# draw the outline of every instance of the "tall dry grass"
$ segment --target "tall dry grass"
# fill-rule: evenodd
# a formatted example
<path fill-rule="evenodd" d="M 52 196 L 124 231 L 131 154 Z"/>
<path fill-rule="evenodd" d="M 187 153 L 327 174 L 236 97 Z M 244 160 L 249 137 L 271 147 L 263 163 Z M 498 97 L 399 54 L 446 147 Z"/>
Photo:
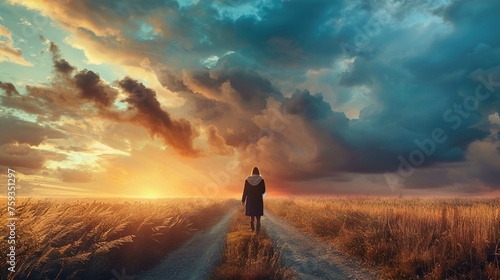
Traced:
<path fill-rule="evenodd" d="M 285 280 L 292 279 L 294 275 L 291 269 L 283 268 L 280 253 L 274 247 L 264 228 L 257 234 L 250 231 L 249 218 L 241 212 L 236 215 L 231 224 L 226 239 L 225 249 L 221 263 L 214 271 L 211 277 L 214 280 L 263 280 L 267 279 L 271 280 Z"/>
<path fill-rule="evenodd" d="M 339 199 L 290 199 L 268 200 L 266 204 L 267 208 L 301 228 L 321 238 L 326 242 L 330 242 L 337 248 L 349 254 L 360 258 L 369 264 L 380 266 L 384 277 L 388 279 L 500 279 L 500 199 L 395 199 L 369 198 Z"/>
<path fill-rule="evenodd" d="M 84 200 L 64 201 L 63 200 L 26 200 L 17 206 L 18 220 L 16 229 L 17 233 L 16 256 L 17 261 L 15 274 L 8 273 L 6 262 L 2 261 L 0 265 L 2 279 L 82 279 L 112 279 L 115 275 L 132 275 L 156 265 L 166 253 L 176 248 L 182 242 L 191 236 L 192 232 L 213 225 L 235 202 L 194 199 L 147 201 L 100 201 Z M 7 252 L 6 234 L 0 244 L 0 252 Z M 3 206 L 0 213 L 4 222 L 8 216 Z"/>

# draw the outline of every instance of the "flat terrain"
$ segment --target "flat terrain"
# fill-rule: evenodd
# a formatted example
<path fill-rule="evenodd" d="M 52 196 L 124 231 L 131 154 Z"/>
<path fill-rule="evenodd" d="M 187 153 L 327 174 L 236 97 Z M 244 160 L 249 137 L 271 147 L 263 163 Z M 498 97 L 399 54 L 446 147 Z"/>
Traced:
<path fill-rule="evenodd" d="M 16 273 L 9 273 L 6 262 L 0 263 L 0 279 L 80 279 L 107 280 L 119 277 L 126 279 L 158 265 L 165 256 L 180 247 L 199 231 L 203 231 L 218 223 L 238 203 L 229 200 L 189 199 L 137 200 L 112 199 L 23 199 L 16 202 L 16 257 Z M 3 234 L 3 239 L 0 243 L 0 251 L 8 252 L 7 236 Z M 7 207 L 0 209 L 0 217 L 5 221 L 8 216 Z M 213 235 L 224 237 L 225 231 Z"/>
<path fill-rule="evenodd" d="M 284 220 L 267 211 L 262 219 L 263 225 L 273 241 L 280 247 L 284 265 L 295 270 L 298 279 L 377 279 L 376 274 L 372 271 L 359 265 L 356 261 L 337 251 L 330 249 L 328 245 L 322 244 L 315 239 L 294 227 Z"/>
<path fill-rule="evenodd" d="M 266 215 L 271 212 L 303 231 L 313 236 L 327 247 L 334 248 L 359 260 L 369 266 L 377 266 L 382 279 L 500 279 L 500 198 L 397 198 L 349 197 L 347 198 L 313 199 L 305 198 L 283 199 L 271 199 L 266 201 Z"/>
<path fill-rule="evenodd" d="M 175 199 L 151 201 L 99 200 L 23 200 L 17 205 L 18 225 L 16 222 L 16 257 L 16 274 L 8 274 L 7 263 L 0 264 L 0 279 L 110 279 L 118 276 L 140 279 L 257 279 L 303 279 L 500 279 L 500 199 L 415 199 L 340 198 L 336 199 L 267 199 L 265 215 L 262 219 L 262 232 L 258 235 L 250 231 L 249 218 L 244 216 L 241 203 L 235 200 Z M 0 250 L 7 252 L 7 244 L 5 235 Z M 3 220 L 9 216 L 4 208 L 0 213 Z M 231 275 L 243 275 L 239 278 L 231 278 Z"/>
<path fill-rule="evenodd" d="M 283 266 L 292 269 L 297 279 L 377 279 L 376 273 L 370 269 L 362 267 L 356 260 L 331 249 L 309 235 L 301 231 L 284 220 L 268 211 L 262 219 L 262 226 L 273 242 L 283 261 Z M 138 279 L 152 280 L 167 279 L 209 279 L 212 270 L 218 262 L 224 247 L 224 241 L 230 222 L 237 210 L 233 209 L 223 217 L 221 221 L 209 229 L 199 232 L 178 249 L 172 252 L 157 266 L 139 276 Z M 241 255 L 246 248 L 242 248 Z"/>
<path fill-rule="evenodd" d="M 213 269 L 217 263 L 223 250 L 225 237 L 232 218 L 236 212 L 236 206 L 215 225 L 209 229 L 198 232 L 189 240 L 179 248 L 171 253 L 157 266 L 139 276 L 138 279 L 149 280 L 174 279 L 191 279 L 195 280 L 202 279 L 208 279 Z"/>

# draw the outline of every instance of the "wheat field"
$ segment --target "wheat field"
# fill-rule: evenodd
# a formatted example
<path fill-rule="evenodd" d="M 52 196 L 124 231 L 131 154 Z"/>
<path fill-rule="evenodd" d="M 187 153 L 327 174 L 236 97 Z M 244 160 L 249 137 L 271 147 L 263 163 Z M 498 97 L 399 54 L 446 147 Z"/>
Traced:
<path fill-rule="evenodd" d="M 234 201 L 209 200 L 205 199 L 174 199 L 143 201 L 103 200 L 60 200 L 54 199 L 38 200 L 26 199 L 17 205 L 18 220 L 16 231 L 17 236 L 16 247 L 16 273 L 8 273 L 6 262 L 1 262 L 2 279 L 110 279 L 118 275 L 133 275 L 156 265 L 166 253 L 174 249 L 182 242 L 189 238 L 195 230 L 209 227 L 233 205 Z M 8 251 L 7 235 L 3 235 L 0 249 L 3 253 Z M 1 214 L 2 220 L 6 221 L 7 217 L 6 209 L 2 209 Z"/>
<path fill-rule="evenodd" d="M 451 199 L 373 198 L 336 198 L 334 199 L 277 199 L 265 201 L 267 208 L 305 231 L 309 232 L 338 249 L 362 260 L 365 264 L 372 265 L 380 269 L 384 279 L 500 279 L 500 199 L 458 198 Z"/>

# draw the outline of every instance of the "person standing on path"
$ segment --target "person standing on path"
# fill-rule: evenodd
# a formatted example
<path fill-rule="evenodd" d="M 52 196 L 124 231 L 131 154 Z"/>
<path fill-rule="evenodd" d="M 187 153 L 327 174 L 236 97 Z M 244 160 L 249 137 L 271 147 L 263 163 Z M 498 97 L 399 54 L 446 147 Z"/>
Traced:
<path fill-rule="evenodd" d="M 263 178 L 260 174 L 258 167 L 254 167 L 252 171 L 252 175 L 248 176 L 245 181 L 244 189 L 242 197 L 242 204 L 244 207 L 246 203 L 246 208 L 245 215 L 251 217 L 250 223 L 252 232 L 253 231 L 259 232 L 261 224 L 260 220 L 263 213 L 263 195 L 265 192 L 265 183 Z M 254 223 L 255 218 L 257 222 L 255 228 Z"/>

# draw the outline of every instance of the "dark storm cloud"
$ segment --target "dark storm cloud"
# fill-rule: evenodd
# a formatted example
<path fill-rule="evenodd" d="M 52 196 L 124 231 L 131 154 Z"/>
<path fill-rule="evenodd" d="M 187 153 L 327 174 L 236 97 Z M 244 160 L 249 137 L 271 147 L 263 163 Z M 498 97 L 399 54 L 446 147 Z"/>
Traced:
<path fill-rule="evenodd" d="M 155 91 L 128 77 L 117 82 L 121 89 L 128 94 L 128 98 L 121 101 L 130 105 L 126 113 L 112 105 L 118 95 L 118 91 L 103 81 L 98 74 L 90 70 L 85 69 L 78 72 L 73 76 L 69 72 L 62 76 L 57 76 L 49 86 L 26 86 L 27 95 L 15 95 L 1 96 L 2 105 L 29 113 L 38 115 L 40 121 L 58 120 L 63 116 L 68 116 L 85 126 L 89 124 L 85 119 L 87 115 L 99 116 L 116 122 L 136 124 L 145 127 L 154 136 L 159 136 L 163 138 L 166 144 L 170 145 L 184 155 L 191 156 L 198 156 L 200 151 L 193 147 L 193 140 L 197 135 L 196 130 L 191 126 L 190 122 L 182 118 L 178 120 L 171 118 L 169 113 L 163 110 L 156 96 Z M 0 141 L 5 142 L 13 140 L 32 145 L 39 145 L 43 140 L 45 135 L 41 135 L 37 138 L 29 138 L 40 133 L 37 125 L 0 119 L 0 124 L 6 127 L 13 123 L 22 124 L 30 128 L 13 130 L 13 134 L 3 134 Z M 50 43 L 50 49 L 53 55 L 54 61 L 61 59 L 57 45 Z M 10 90 L 7 85 L 5 91 Z M 58 66 L 54 65 L 56 72 Z"/>
<path fill-rule="evenodd" d="M 328 103 L 324 101 L 321 94 L 311 94 L 307 91 L 297 92 L 283 101 L 282 107 L 288 114 L 300 116 L 309 126 L 310 131 L 317 140 L 317 147 L 323 151 L 314 158 L 313 162 L 320 163 L 318 172 L 339 171 L 371 173 L 378 173 L 395 170 L 399 164 L 398 155 L 405 156 L 416 148 L 414 141 L 424 139 L 426 130 L 422 129 L 423 133 L 412 131 L 412 126 L 405 127 L 393 117 L 378 120 L 363 116 L 358 120 L 350 120 L 342 113 L 333 111 Z M 463 160 L 465 151 L 468 143 L 486 136 L 482 131 L 475 129 L 468 129 L 466 134 L 457 134 L 453 141 L 436 148 L 436 150 L 424 165 L 430 164 L 433 162 Z M 337 145 L 343 152 L 343 157 L 338 157 L 339 150 L 330 148 Z M 435 127 L 434 123 L 428 127 L 430 132 Z"/>
<path fill-rule="evenodd" d="M 72 72 L 72 71 L 76 69 L 71 65 L 64 59 L 61 58 L 60 51 L 58 46 L 52 42 L 50 42 L 49 46 L 49 50 L 52 54 L 54 67 L 57 73 L 68 74 Z"/>
<path fill-rule="evenodd" d="M 33 148 L 27 144 L 6 144 L 0 145 L 0 166 L 5 167 L 13 168 L 24 174 L 34 174 L 43 169 L 46 162 L 50 160 L 59 161 L 66 159 L 65 155 L 55 152 Z"/>
<path fill-rule="evenodd" d="M 220 101 L 223 94 L 222 85 L 228 81 L 233 91 L 229 97 L 234 99 L 222 98 L 229 103 L 237 104 L 257 115 L 266 107 L 266 98 L 273 97 L 282 103 L 287 113 L 301 118 L 306 124 L 315 144 L 320 151 L 305 164 L 316 164 L 316 174 L 312 171 L 301 175 L 306 177 L 325 176 L 337 172 L 358 172 L 379 173 L 396 170 L 400 163 L 399 156 L 406 158 L 419 147 L 415 141 L 426 141 L 435 128 L 443 128 L 448 140 L 436 145 L 435 149 L 419 167 L 431 166 L 436 163 L 464 161 L 468 146 L 475 141 L 482 140 L 490 133 L 487 127 L 474 127 L 499 108 L 491 105 L 498 102 L 498 92 L 492 92 L 490 97 L 466 117 L 454 105 L 463 106 L 465 98 L 474 94 L 479 82 L 471 78 L 471 73 L 482 68 L 486 80 L 489 73 L 497 75 L 495 57 L 500 57 L 498 49 L 499 39 L 494 28 L 499 5 L 490 3 L 472 7 L 473 3 L 455 2 L 448 7 L 428 1 L 418 3 L 402 2 L 397 9 L 390 11 L 383 3 L 373 2 L 348 3 L 324 1 L 311 3 L 306 1 L 288 1 L 259 6 L 257 14 L 234 18 L 221 16 L 216 22 L 210 17 L 214 14 L 205 6 L 202 16 L 211 27 L 209 31 L 196 23 L 183 18 L 190 31 L 185 35 L 176 33 L 172 38 L 182 37 L 182 42 L 190 41 L 193 45 L 189 52 L 200 60 L 215 50 L 230 50 L 236 52 L 221 58 L 211 70 L 190 71 L 191 80 L 181 85 L 173 73 L 164 85 L 182 91 L 193 83 L 200 87 L 207 98 Z M 308 69 L 329 68 L 335 60 L 346 58 L 339 44 L 344 41 L 353 43 L 360 35 L 356 28 L 363 31 L 381 9 L 386 12 L 389 23 L 378 21 L 380 32 L 370 37 L 366 47 L 357 46 L 356 58 L 348 70 L 331 82 L 350 90 L 362 86 L 369 87 L 371 103 L 361 110 L 359 120 L 349 120 L 343 113 L 337 112 L 319 94 L 313 95 L 305 91 L 293 94 L 285 99 L 268 77 L 294 77 L 302 79 Z M 416 26 L 408 24 L 397 26 L 416 13 L 422 17 L 441 17 L 456 30 L 442 32 L 439 36 L 425 39 L 427 46 L 415 50 L 413 55 L 397 57 L 389 49 L 401 52 L 413 47 L 404 38 L 419 31 Z M 293 147 L 281 156 L 284 148 L 279 146 L 267 152 L 277 154 L 276 160 L 286 168 L 285 154 L 297 152 Z M 210 44 L 204 44 L 191 36 L 202 30 Z M 181 17 L 200 9 L 203 5 L 185 7 Z M 281 135 L 277 131 L 275 141 L 290 142 L 291 135 Z M 249 137 L 243 134 L 237 141 L 226 141 L 236 146 Z M 229 139 L 222 125 L 216 125 L 223 136 Z M 419 175 L 414 176 L 412 187 L 417 185 Z M 221 118 L 235 115 L 227 112 Z M 259 133 L 251 129 L 247 134 Z M 223 4 L 215 10 L 221 12 Z"/>
<path fill-rule="evenodd" d="M 52 80 L 50 84 L 42 85 L 25 85 L 26 94 L 12 94 L 13 87 L 7 85 L 4 90 L 8 95 L 0 95 L 0 104 L 7 108 L 21 110 L 30 114 L 36 115 L 39 122 L 52 121 L 57 121 L 63 116 L 67 116 L 73 119 L 81 119 L 89 110 L 95 112 L 101 108 L 96 109 L 88 106 L 84 108 L 81 107 L 87 102 L 82 102 L 82 99 L 91 101 L 101 107 L 109 107 L 113 102 L 118 94 L 117 90 L 113 88 L 102 80 L 99 75 L 86 69 L 78 72 L 73 76 L 70 74 L 76 69 L 67 62 L 66 63 L 71 66 L 71 71 L 61 72 L 56 63 L 54 64 L 54 68 L 56 75 Z M 54 62 L 62 59 L 60 55 L 58 46 L 51 41 L 49 48 L 52 54 L 52 58 Z"/>
<path fill-rule="evenodd" d="M 191 111 L 191 115 L 198 117 L 205 121 L 210 122 L 216 121 L 218 119 L 224 118 L 225 113 L 230 110 L 230 105 L 224 102 L 208 98 L 201 94 L 192 92 L 188 92 L 185 96 L 191 103 L 195 107 Z"/>
<path fill-rule="evenodd" d="M 176 1 L 146 2 L 87 1 L 79 6 L 64 5 L 65 15 L 51 15 L 81 36 L 83 42 L 92 41 L 90 53 L 99 53 L 101 47 L 123 64 L 136 66 L 147 57 L 161 83 L 187 100 L 186 106 L 207 128 L 213 146 L 229 145 L 237 148 L 241 158 L 255 157 L 282 179 L 299 180 L 336 176 L 341 172 L 378 173 L 397 170 L 403 157 L 407 161 L 413 152 L 432 148 L 418 168 L 422 168 L 408 179 L 406 186 L 412 188 L 427 187 L 425 178 L 436 178 L 431 187 L 440 187 L 456 182 L 457 178 L 467 183 L 477 178 L 487 184 L 496 184 L 490 175 L 499 170 L 495 156 L 485 161 L 466 157 L 472 143 L 483 142 L 493 132 L 487 116 L 498 112 L 500 105 L 499 87 L 500 73 L 500 38 L 496 29 L 500 5 L 498 1 L 471 2 L 467 1 L 344 1 L 297 1 L 263 2 L 219 1 L 212 3 L 201 1 L 181 7 Z M 119 82 L 120 87 L 130 95 L 126 100 L 131 110 L 138 114 L 133 121 L 147 127 L 152 134 L 162 136 L 166 143 L 188 154 L 197 154 L 191 143 L 195 134 L 188 120 L 173 120 L 161 107 L 154 92 L 130 77 Z M 331 71 L 319 81 L 333 90 L 321 93 L 302 87 L 314 72 Z M 359 118 L 348 118 L 336 105 L 351 106 L 363 88 L 367 100 L 359 108 Z M 469 172 L 466 177 L 457 177 L 453 164 L 471 162 L 489 172 Z M 54 52 L 54 64 L 59 74 L 72 72 L 60 58 L 56 48 Z M 446 140 L 428 144 L 436 128 L 444 133 Z M 277 120 L 283 125 L 266 138 L 261 134 Z M 88 93 L 88 99 L 104 106 L 115 99 L 106 100 Z M 278 103 L 280 112 L 291 117 L 277 115 L 269 106 L 273 101 Z M 329 104 L 330 95 L 340 95 L 338 104 Z M 235 9 L 250 4 L 251 9 Z M 117 38 L 123 48 L 116 49 Z M 281 90 L 283 85 L 296 90 Z"/>
<path fill-rule="evenodd" d="M 155 72 L 161 84 L 163 85 L 170 90 L 174 92 L 179 92 L 183 93 L 184 92 L 189 91 L 189 89 L 184 83 L 181 78 L 180 78 L 174 73 L 173 72 L 166 69 L 155 69 Z"/>
<path fill-rule="evenodd" d="M 201 93 L 192 91 L 184 82 L 181 77 L 179 77 L 174 73 L 165 69 L 156 69 L 155 72 L 161 84 L 173 92 L 176 92 L 186 99 L 192 108 L 188 108 L 190 115 L 194 116 L 208 122 L 212 122 L 223 117 L 225 112 L 230 111 L 230 104 L 228 104 L 224 101 L 217 100 L 207 97 Z"/>
<path fill-rule="evenodd" d="M 473 175 L 486 185 L 492 187 L 496 189 L 500 189 L 500 180 L 498 170 L 499 166 L 480 166 L 477 173 Z"/>
<path fill-rule="evenodd" d="M 418 170 L 414 176 L 410 176 L 404 183 L 404 186 L 411 189 L 434 188 L 447 187 L 454 184 L 458 182 L 449 171 L 445 168 L 437 168 L 433 169 L 424 169 Z"/>
<path fill-rule="evenodd" d="M 285 1 L 277 2 L 257 1 L 253 3 L 225 2 L 200 2 L 180 8 L 177 1 L 146 2 L 142 1 L 130 1 L 126 3 L 118 3 L 114 1 L 87 1 L 78 5 L 68 5 L 59 7 L 65 12 L 56 13 L 48 8 L 46 12 L 87 39 L 92 39 L 97 45 L 105 47 L 115 44 L 117 39 L 130 50 L 129 57 L 122 57 L 126 63 L 132 63 L 145 57 L 156 63 L 166 62 L 174 69 L 198 69 L 202 60 L 214 55 L 220 56 L 229 51 L 234 51 L 248 62 L 255 62 L 254 66 L 261 70 L 269 69 L 281 73 L 283 68 L 292 68 L 302 73 L 310 66 L 314 68 L 330 67 L 333 60 L 341 51 L 338 45 L 341 36 L 332 31 L 336 28 L 333 19 L 341 17 L 342 10 L 347 6 L 343 1 L 334 2 L 330 1 Z M 239 15 L 239 10 L 252 6 L 256 13 L 250 12 Z M 124 54 L 122 49 L 113 48 L 117 53 Z M 164 17 L 168 14 L 168 22 Z"/>
<path fill-rule="evenodd" d="M 327 119 L 335 115 L 340 119 L 335 125 L 345 126 L 347 124 L 348 120 L 345 114 L 333 112 L 329 103 L 324 101 L 323 96 L 320 94 L 311 95 L 309 91 L 306 90 L 301 92 L 297 92 L 283 102 L 282 105 L 286 111 L 290 114 L 301 115 L 308 120 L 315 121 Z"/>
<path fill-rule="evenodd" d="M 14 94 L 18 95 L 19 93 L 15 87 L 12 83 L 8 82 L 5 83 L 0 81 L 0 89 L 2 89 L 9 97 L 13 95 Z"/>
<path fill-rule="evenodd" d="M 12 96 L 0 96 L 0 104 L 5 107 L 8 108 L 21 110 L 28 113 L 33 114 L 40 115 L 44 115 L 46 112 L 43 107 L 39 106 L 42 102 L 38 101 L 28 97 L 19 95 L 14 95 Z"/>
<path fill-rule="evenodd" d="M 2 166 L 14 168 L 23 168 L 27 169 L 38 170 L 42 168 L 46 160 L 41 152 L 35 149 L 30 148 L 30 146 L 26 145 L 15 145 L 7 144 L 0 146 L 0 161 Z"/>
<path fill-rule="evenodd" d="M 483 184 L 492 187 L 496 189 L 500 189 L 500 178 L 499 174 L 500 166 L 500 155 L 498 151 L 497 141 L 493 135 L 486 140 L 487 141 L 473 143 L 469 148 L 468 157 L 472 159 L 468 164 L 469 164 L 468 168 L 461 173 L 467 174 L 469 178 L 473 178 Z"/>
<path fill-rule="evenodd" d="M 41 144 L 45 139 L 59 139 L 64 138 L 64 134 L 58 131 L 51 128 L 42 126 L 38 124 L 25 121 L 19 119 L 15 117 L 0 116 L 0 127 L 2 127 L 3 132 L 0 136 L 0 145 L 4 144 L 13 143 L 18 143 L 27 144 L 31 146 L 37 146 Z"/>
<path fill-rule="evenodd" d="M 267 97 L 279 100 L 283 99 L 281 92 L 274 88 L 270 81 L 262 77 L 256 72 L 239 68 L 233 69 L 228 69 L 224 67 L 218 67 L 214 69 L 194 71 L 182 80 L 170 72 L 162 71 L 157 72 L 163 85 L 171 90 L 177 90 L 180 95 L 188 100 L 188 110 L 191 116 L 199 118 L 209 125 L 219 128 L 218 132 L 225 140 L 226 144 L 235 147 L 239 146 L 245 143 L 254 142 L 260 130 L 251 119 L 257 113 L 266 108 Z"/>
<path fill-rule="evenodd" d="M 126 77 L 117 84 L 130 96 L 125 100 L 129 105 L 129 109 L 137 109 L 137 115 L 131 121 L 142 125 L 149 130 L 152 135 L 157 135 L 162 137 L 167 145 L 171 145 L 181 153 L 188 156 L 196 156 L 200 152 L 193 147 L 193 138 L 197 135 L 189 121 L 182 119 L 176 120 L 172 119 L 168 113 L 162 109 L 160 104 L 156 98 L 156 94 L 154 90 L 146 87 L 141 83 L 128 77 Z"/>
<path fill-rule="evenodd" d="M 110 106 L 116 97 L 117 92 L 105 84 L 98 74 L 89 70 L 85 69 L 80 71 L 71 78 L 68 78 L 73 81 L 80 92 L 82 98 L 96 102 L 98 104 L 105 106 Z M 68 74 L 77 69 L 64 59 L 61 58 L 59 47 L 54 43 L 50 41 L 49 49 L 52 54 L 52 58 L 56 72 L 57 73 Z"/>
<path fill-rule="evenodd" d="M 66 137 L 64 134 L 49 127 L 45 127 L 38 124 L 21 120 L 15 117 L 0 116 L 0 126 L 2 129 L 2 133 L 0 136 L 0 165 L 4 167 L 17 168 L 25 174 L 31 174 L 38 170 L 42 169 L 47 160 L 63 160 L 65 155 L 50 151 L 37 149 L 34 147 L 38 146 L 47 139 L 60 139 Z"/>
<path fill-rule="evenodd" d="M 270 81 L 260 76 L 259 74 L 252 71 L 239 69 L 226 70 L 209 72 L 208 70 L 198 71 L 193 73 L 193 82 L 204 88 L 213 90 L 214 94 L 208 96 L 214 99 L 219 99 L 223 100 L 228 96 L 223 96 L 224 92 L 220 90 L 224 83 L 228 83 L 227 85 L 234 91 L 228 94 L 235 104 L 243 110 L 255 113 L 265 108 L 266 106 L 266 98 L 271 97 L 281 100 L 282 96 L 278 90 L 274 89 Z"/>
<path fill-rule="evenodd" d="M 225 19 L 221 24 L 222 29 L 213 32 L 224 32 L 231 40 L 217 42 L 224 45 L 228 42 L 239 42 L 242 47 L 242 55 L 263 63 L 262 67 L 282 67 L 301 68 L 310 64 L 313 68 L 325 66 L 329 66 L 335 53 L 338 49 L 334 36 L 327 24 L 328 21 L 339 16 L 341 10 L 344 5 L 343 1 L 314 1 L 314 3 L 305 1 L 283 1 L 263 4 L 258 14 L 259 18 L 249 16 L 239 18 L 235 20 Z"/>
<path fill-rule="evenodd" d="M 375 56 L 376 50 L 369 55 L 357 57 L 351 70 L 343 75 L 340 84 L 347 87 L 370 86 L 375 103 L 363 109 L 358 120 L 352 123 L 352 128 L 359 133 L 351 134 L 350 143 L 358 142 L 360 146 L 357 150 L 362 151 L 364 147 L 368 148 L 361 154 L 368 158 L 377 159 L 379 170 L 376 165 L 374 171 L 393 170 L 396 156 L 401 155 L 407 158 L 414 149 L 419 149 L 414 141 L 428 139 L 434 128 L 443 128 L 448 138 L 443 144 L 436 144 L 436 149 L 421 166 L 437 162 L 464 161 L 468 146 L 475 141 L 483 139 L 490 134 L 489 129 L 475 127 L 498 109 L 498 95 L 498 89 L 488 93 L 487 86 L 471 77 L 479 69 L 488 69 L 481 72 L 486 81 L 489 74 L 499 78 L 498 61 L 500 54 L 497 49 L 488 46 L 498 46 L 499 40 L 492 27 L 496 21 L 494 14 L 498 13 L 500 5 L 491 3 L 472 7 L 468 2 L 458 1 L 443 12 L 455 30 L 436 38 L 428 48 L 417 51 L 416 55 L 401 59 L 395 59 L 389 56 Z M 478 85 L 482 85 L 481 94 L 489 96 L 486 100 L 479 101 L 474 93 Z M 478 108 L 470 111 L 464 109 L 467 100 L 478 102 Z M 380 40 L 391 43 L 392 34 L 388 33 L 387 37 L 382 34 Z M 403 48 L 405 42 L 399 42 Z M 480 13 L 484 8 L 487 13 Z M 471 26 L 467 22 L 475 22 Z"/>
<path fill-rule="evenodd" d="M 116 94 L 104 85 L 99 75 L 92 71 L 86 69 L 81 71 L 77 74 L 73 78 L 77 87 L 80 89 L 82 98 L 95 101 L 95 102 L 104 106 L 110 106 L 113 102 Z"/>

